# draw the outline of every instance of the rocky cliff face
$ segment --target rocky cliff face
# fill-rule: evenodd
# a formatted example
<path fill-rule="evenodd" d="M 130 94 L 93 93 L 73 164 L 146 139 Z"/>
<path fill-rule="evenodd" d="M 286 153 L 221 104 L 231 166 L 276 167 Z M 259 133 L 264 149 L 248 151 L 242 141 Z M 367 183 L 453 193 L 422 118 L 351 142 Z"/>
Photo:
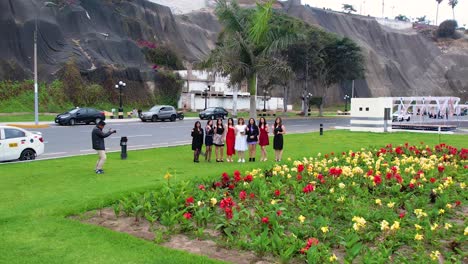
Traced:
<path fill-rule="evenodd" d="M 112 84 L 113 79 L 124 78 L 141 84 L 140 89 L 148 88 L 146 82 L 154 78 L 151 68 L 146 62 L 137 41 L 142 40 L 168 44 L 176 50 L 188 62 L 200 60 L 214 47 L 217 35 L 221 28 L 210 9 L 176 16 L 172 14 L 170 8 L 144 0 L 59 0 L 57 7 L 43 7 L 41 0 L 1 0 L 0 5 L 0 74 L 0 79 L 23 79 L 32 77 L 33 38 L 34 22 L 37 16 L 39 29 L 38 44 L 39 72 L 42 81 L 53 79 L 64 63 L 72 59 L 76 61 L 85 76 L 92 80 Z M 457 95 L 467 98 L 468 90 L 468 45 L 465 40 L 446 46 L 442 51 L 437 44 L 412 30 L 397 30 L 379 24 L 375 19 L 338 13 L 291 4 L 283 4 L 285 12 L 338 34 L 352 38 L 363 48 L 367 61 L 366 79 L 356 82 L 357 96 Z M 339 96 L 349 92 L 337 87 L 331 91 L 330 98 L 343 98 Z M 293 97 L 300 93 L 292 93 Z"/>

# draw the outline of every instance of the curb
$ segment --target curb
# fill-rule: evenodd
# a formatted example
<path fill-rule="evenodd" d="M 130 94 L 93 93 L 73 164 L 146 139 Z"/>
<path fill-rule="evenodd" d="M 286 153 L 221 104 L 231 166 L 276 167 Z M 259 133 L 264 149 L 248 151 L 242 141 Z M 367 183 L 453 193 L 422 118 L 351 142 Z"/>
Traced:
<path fill-rule="evenodd" d="M 33 124 L 7 124 L 7 126 L 11 126 L 21 128 L 31 129 L 32 128 L 47 128 L 51 126 L 48 124 L 39 124 L 37 125 Z"/>

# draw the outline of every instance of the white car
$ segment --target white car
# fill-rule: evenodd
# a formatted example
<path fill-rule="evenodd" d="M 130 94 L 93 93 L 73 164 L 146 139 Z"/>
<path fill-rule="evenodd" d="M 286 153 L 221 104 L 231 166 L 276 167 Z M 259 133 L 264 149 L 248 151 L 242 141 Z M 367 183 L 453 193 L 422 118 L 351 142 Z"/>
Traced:
<path fill-rule="evenodd" d="M 39 132 L 31 132 L 20 128 L 8 126 L 0 126 L 0 161 L 22 160 L 34 160 L 38 156 L 44 153 L 44 144 L 42 134 Z"/>

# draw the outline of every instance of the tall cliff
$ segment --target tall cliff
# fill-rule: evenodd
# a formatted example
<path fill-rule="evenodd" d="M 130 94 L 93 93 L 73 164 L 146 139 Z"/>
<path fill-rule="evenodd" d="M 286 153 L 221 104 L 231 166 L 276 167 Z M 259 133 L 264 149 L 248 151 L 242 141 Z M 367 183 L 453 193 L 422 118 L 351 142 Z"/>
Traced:
<path fill-rule="evenodd" d="M 169 45 L 177 51 L 185 61 L 192 62 L 202 59 L 214 47 L 217 35 L 221 28 L 211 9 L 174 16 L 170 8 L 144 0 L 57 0 L 58 6 L 44 7 L 41 0 L 1 0 L 0 7 L 0 80 L 32 78 L 33 38 L 34 22 L 37 17 L 39 31 L 38 42 L 39 73 L 42 81 L 51 80 L 67 61 L 73 59 L 79 66 L 83 75 L 92 80 L 111 85 L 115 78 L 125 78 L 140 85 L 140 89 L 152 88 L 146 82 L 152 80 L 154 74 L 137 44 L 137 40 L 145 40 Z M 285 12 L 335 33 L 352 38 L 363 48 L 367 66 L 366 79 L 358 81 L 356 87 L 358 96 L 456 95 L 468 100 L 468 45 L 466 40 L 460 40 L 441 49 L 438 44 L 411 29 L 400 30 L 385 26 L 372 18 L 339 13 L 293 4 L 297 0 L 281 4 Z M 330 98 L 341 98 L 341 95 L 349 92 L 337 87 L 331 91 Z M 299 96 L 299 92 L 292 92 L 293 97 Z"/>

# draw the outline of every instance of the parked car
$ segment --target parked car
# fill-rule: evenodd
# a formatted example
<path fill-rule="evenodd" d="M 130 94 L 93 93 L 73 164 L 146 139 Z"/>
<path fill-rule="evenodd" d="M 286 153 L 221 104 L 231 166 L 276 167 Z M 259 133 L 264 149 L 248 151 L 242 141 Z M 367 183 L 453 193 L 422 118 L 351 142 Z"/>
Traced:
<path fill-rule="evenodd" d="M 156 121 L 160 120 L 162 121 L 169 120 L 173 123 L 177 118 L 177 114 L 176 110 L 173 106 L 165 105 L 155 105 L 157 106 L 153 106 L 150 110 L 146 112 L 142 112 L 140 116 L 141 121 L 145 122 L 148 121 L 156 122 Z"/>
<path fill-rule="evenodd" d="M 0 161 L 25 160 L 34 160 L 38 156 L 44 153 L 44 144 L 42 134 L 39 132 L 31 132 L 20 128 L 8 126 L 0 126 Z"/>
<path fill-rule="evenodd" d="M 221 107 L 211 107 L 199 113 L 200 120 L 201 119 L 214 119 L 221 118 L 223 119 L 227 117 L 228 115 L 228 111 Z"/>
<path fill-rule="evenodd" d="M 101 121 L 105 120 L 105 112 L 97 110 L 93 108 L 89 108 L 85 107 L 86 108 L 75 108 L 68 111 L 64 113 L 57 115 L 55 119 L 55 123 L 62 125 L 74 125 L 79 123 L 83 123 L 88 124 L 92 123 L 96 124 Z"/>

